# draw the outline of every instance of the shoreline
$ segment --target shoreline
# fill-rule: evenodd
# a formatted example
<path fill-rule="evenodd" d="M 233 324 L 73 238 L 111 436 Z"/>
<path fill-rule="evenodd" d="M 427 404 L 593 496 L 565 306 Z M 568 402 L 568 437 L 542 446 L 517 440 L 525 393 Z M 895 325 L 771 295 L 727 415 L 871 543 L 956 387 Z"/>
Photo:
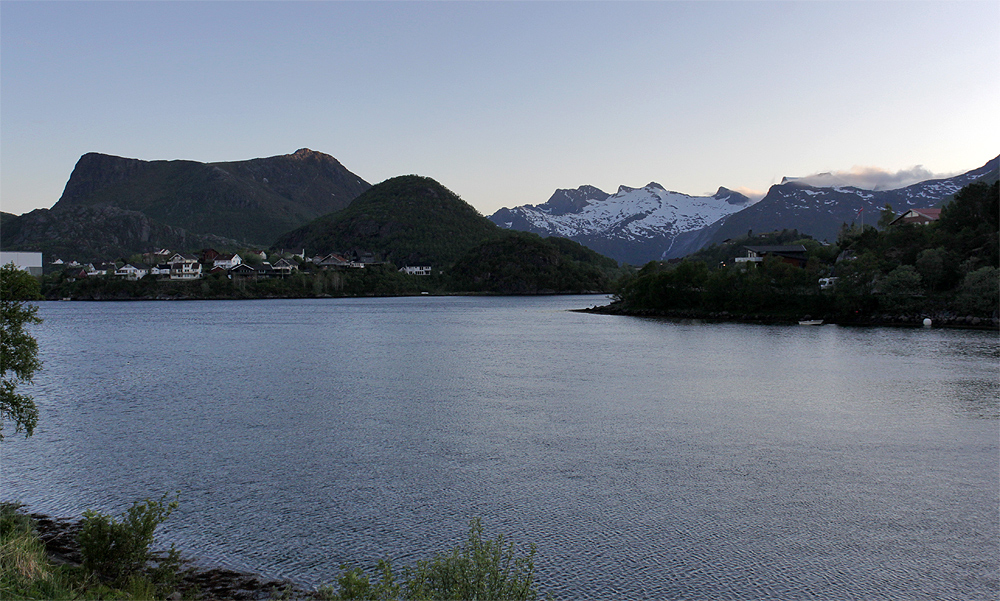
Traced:
<path fill-rule="evenodd" d="M 923 328 L 923 320 L 929 317 L 932 321 L 931 328 L 939 328 L 990 331 L 1000 331 L 1000 321 L 997 317 L 985 318 L 974 316 L 961 316 L 937 313 L 917 314 L 897 314 L 882 313 L 862 316 L 849 320 L 838 319 L 827 315 L 815 317 L 823 320 L 823 325 L 831 325 L 869 327 L 890 327 Z M 614 303 L 606 305 L 573 310 L 577 312 L 586 313 L 680 320 L 700 320 L 713 323 L 746 323 L 762 325 L 799 325 L 800 317 L 781 315 L 752 313 L 708 312 L 685 310 L 664 311 L 650 310 L 630 310 Z"/>
<path fill-rule="evenodd" d="M 90 297 L 47 297 L 31 302 L 125 302 L 168 301 L 236 301 L 259 300 L 313 300 L 375 298 L 445 297 L 528 297 L 551 296 L 586 296 L 609 295 L 613 293 L 597 291 L 541 291 L 537 292 L 513 293 L 491 292 L 432 292 L 385 294 L 337 295 L 306 295 L 296 296 L 292 295 L 254 296 L 236 297 L 188 296 Z"/>
<path fill-rule="evenodd" d="M 185 556 L 182 560 L 182 579 L 178 590 L 184 594 L 195 593 L 201 599 L 230 599 L 238 601 L 260 601 L 278 598 L 295 599 L 316 599 L 315 592 L 302 588 L 287 580 L 268 580 L 259 575 L 220 567 L 210 567 L 197 564 L 195 559 Z M 82 519 L 57 517 L 29 511 L 22 505 L 17 511 L 31 518 L 39 538 L 45 546 L 46 552 L 52 564 L 78 566 L 83 562 L 77 538 L 82 526 Z"/>

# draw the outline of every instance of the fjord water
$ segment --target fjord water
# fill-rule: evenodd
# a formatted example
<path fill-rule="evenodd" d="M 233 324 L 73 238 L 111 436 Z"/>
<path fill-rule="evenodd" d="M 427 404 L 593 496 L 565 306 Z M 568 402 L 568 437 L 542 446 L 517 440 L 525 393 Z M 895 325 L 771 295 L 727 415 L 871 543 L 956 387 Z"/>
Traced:
<path fill-rule="evenodd" d="M 607 301 L 602 297 L 420 298 L 203 302 L 41 303 L 42 325 L 34 328 L 45 367 L 31 388 L 40 408 L 40 425 L 30 440 L 4 434 L 0 496 L 52 515 L 77 516 L 86 508 L 118 513 L 135 499 L 179 490 L 180 506 L 159 537 L 200 561 L 292 580 L 306 587 L 332 581 L 343 562 L 369 567 L 384 556 L 406 564 L 462 542 L 470 517 L 481 516 L 488 534 L 538 544 L 538 584 L 558 598 L 808 598 L 957 599 L 996 598 L 998 591 L 999 340 L 996 332 L 687 323 L 567 312 Z"/>

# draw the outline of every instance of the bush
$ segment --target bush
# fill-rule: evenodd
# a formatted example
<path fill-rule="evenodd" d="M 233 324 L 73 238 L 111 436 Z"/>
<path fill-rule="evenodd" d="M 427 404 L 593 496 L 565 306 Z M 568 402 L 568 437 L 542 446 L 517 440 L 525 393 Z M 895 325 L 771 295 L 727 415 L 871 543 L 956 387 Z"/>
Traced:
<path fill-rule="evenodd" d="M 958 300 L 958 306 L 960 310 L 969 314 L 980 315 L 994 315 L 1000 308 L 1000 273 L 995 267 L 987 266 L 967 274 L 963 279 Z"/>
<path fill-rule="evenodd" d="M 502 534 L 491 540 L 484 540 L 482 522 L 477 518 L 471 521 L 469 535 L 465 544 L 454 549 L 449 553 L 436 554 L 431 560 L 418 561 L 416 566 L 404 568 L 402 582 L 398 584 L 389 560 L 380 561 L 378 565 L 382 580 L 373 585 L 363 570 L 341 566 L 345 570 L 338 580 L 339 588 L 335 592 L 330 586 L 320 590 L 320 596 L 329 599 L 340 599 L 487 600 L 532 600 L 538 598 L 534 586 L 536 546 L 531 545 L 526 555 L 516 557 L 514 543 L 506 543 Z"/>
<path fill-rule="evenodd" d="M 159 591 L 167 590 L 176 586 L 180 579 L 180 555 L 172 545 L 165 555 L 154 554 L 150 549 L 157 526 L 165 521 L 178 505 L 177 499 L 167 502 L 167 494 L 160 499 L 137 501 L 118 520 L 94 511 L 85 511 L 79 539 L 84 568 L 114 586 L 134 586 L 135 582 L 147 578 Z"/>

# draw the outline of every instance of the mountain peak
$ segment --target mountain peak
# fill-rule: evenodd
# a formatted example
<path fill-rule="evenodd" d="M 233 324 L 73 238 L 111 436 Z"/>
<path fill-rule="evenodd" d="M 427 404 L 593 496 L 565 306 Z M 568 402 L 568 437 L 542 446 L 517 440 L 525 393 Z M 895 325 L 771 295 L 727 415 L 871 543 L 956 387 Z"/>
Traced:
<path fill-rule="evenodd" d="M 717 200 L 722 200 L 730 204 L 735 205 L 747 204 L 750 200 L 748 197 L 738 192 L 720 186 L 717 192 L 712 196 Z"/>
<path fill-rule="evenodd" d="M 309 149 L 310 148 L 302 148 L 287 156 L 292 159 L 303 161 L 307 160 L 339 162 L 335 158 L 327 154 Z"/>

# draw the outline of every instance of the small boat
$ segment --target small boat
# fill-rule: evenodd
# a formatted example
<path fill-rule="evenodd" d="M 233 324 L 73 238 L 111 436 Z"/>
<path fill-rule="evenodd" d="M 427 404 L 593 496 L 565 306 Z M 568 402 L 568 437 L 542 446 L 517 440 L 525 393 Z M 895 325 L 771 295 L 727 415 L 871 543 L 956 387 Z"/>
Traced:
<path fill-rule="evenodd" d="M 825 321 L 821 319 L 804 319 L 797 321 L 799 325 L 811 326 L 815 326 L 822 325 Z"/>

